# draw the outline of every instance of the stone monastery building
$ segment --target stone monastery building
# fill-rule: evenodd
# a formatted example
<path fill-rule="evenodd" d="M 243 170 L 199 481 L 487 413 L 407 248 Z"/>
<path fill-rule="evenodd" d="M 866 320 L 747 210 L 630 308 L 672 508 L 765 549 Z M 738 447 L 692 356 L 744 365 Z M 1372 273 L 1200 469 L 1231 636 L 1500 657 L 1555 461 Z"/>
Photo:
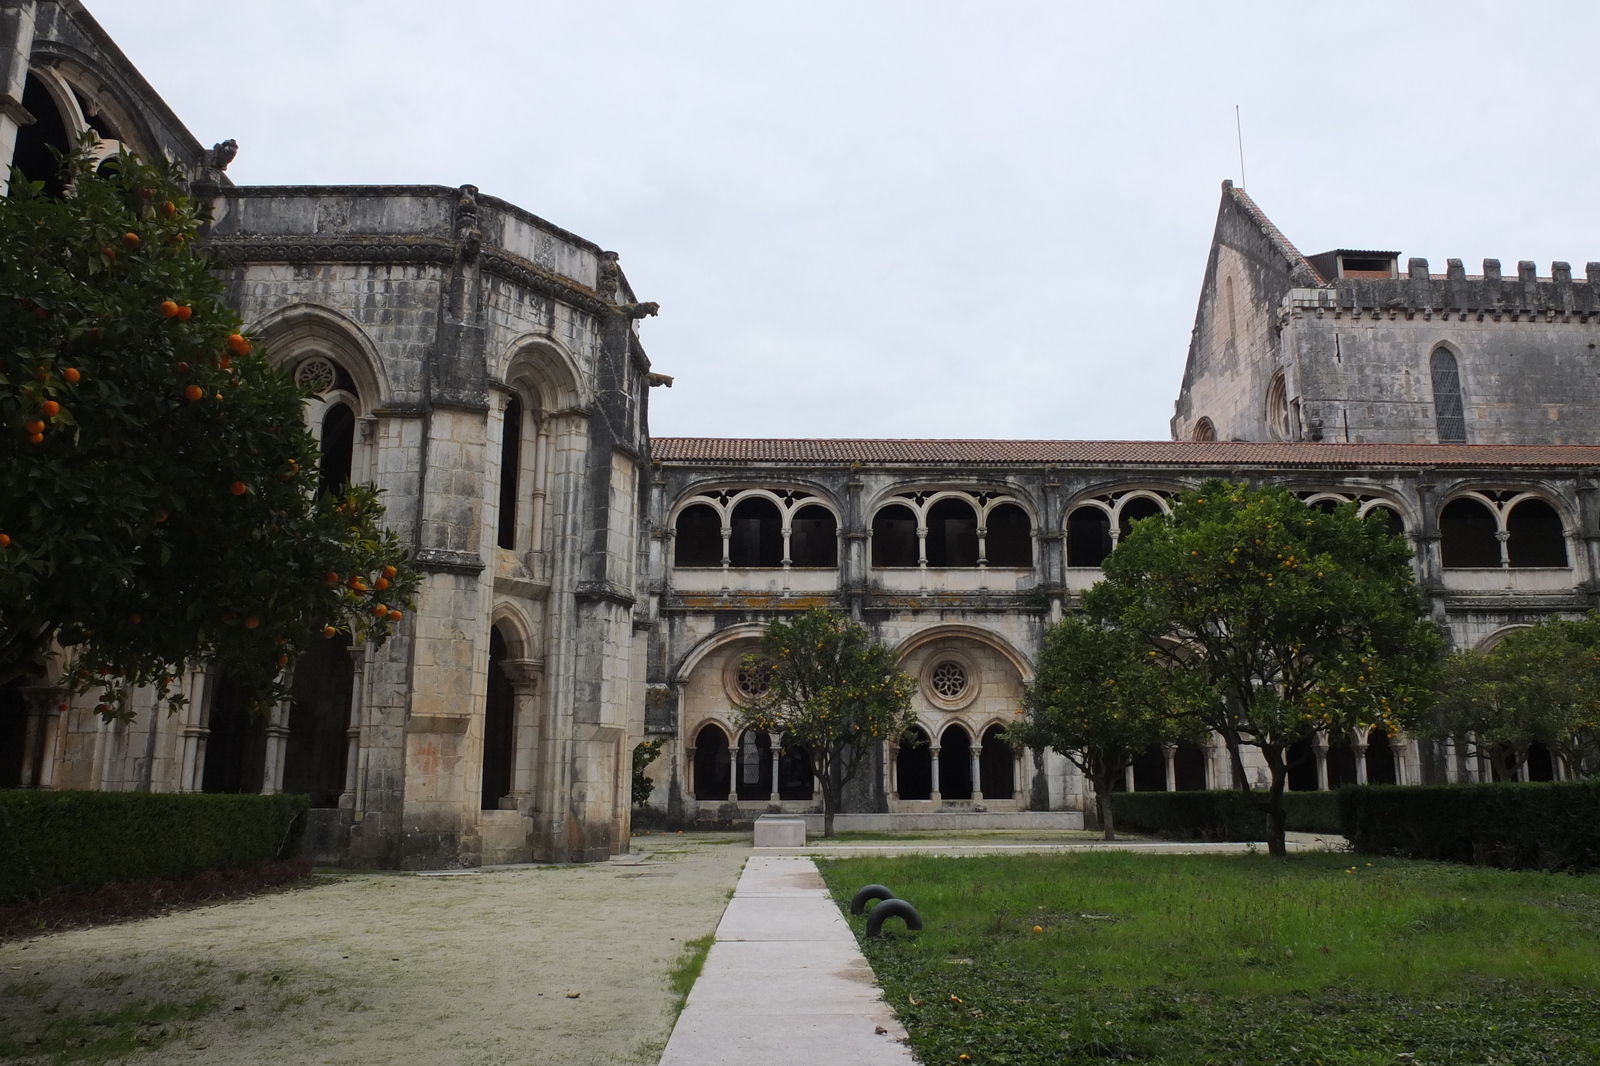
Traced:
<path fill-rule="evenodd" d="M 225 176 L 235 145 L 201 146 L 76 0 L 0 0 L 0 152 L 34 178 L 85 129 L 105 145 L 180 160 L 214 211 L 207 244 L 249 329 L 284 369 L 317 391 L 305 414 L 323 444 L 326 476 L 375 483 L 426 577 L 418 605 L 384 649 L 326 646 L 295 665 L 294 699 L 263 722 L 246 714 L 227 677 L 199 669 L 186 680 L 192 703 L 176 718 L 147 701 L 135 723 L 107 724 L 44 677 L 0 692 L 0 787 L 306 792 L 314 803 L 311 846 L 320 859 L 407 868 L 603 858 L 626 848 L 631 824 L 728 824 L 771 809 L 810 810 L 818 797 L 804 755 L 778 737 L 734 730 L 731 701 L 753 681 L 739 664 L 772 617 L 816 605 L 846 610 L 896 650 L 914 678 L 921 744 L 886 744 L 847 797 L 858 824 L 1080 826 L 1088 798 L 1081 778 L 1054 752 L 1014 752 L 997 737 L 1016 712 L 1045 629 L 1073 608 L 1131 522 L 1166 510 L 1175 492 L 1212 475 L 1287 485 L 1313 502 L 1356 500 L 1408 535 L 1432 611 L 1458 647 L 1488 647 L 1512 626 L 1595 608 L 1600 549 L 1600 399 L 1600 264 L 1479 272 L 1363 249 L 1302 256 L 1240 189 L 1225 185 L 1170 441 L 794 440 L 649 438 L 648 389 L 671 381 L 651 372 L 637 325 L 657 307 L 637 299 L 614 253 L 470 186 L 236 186 Z M 1452 748 L 1385 736 L 1321 737 L 1292 776 L 1292 787 L 1477 778 Z M 1149 751 L 1126 782 L 1138 789 L 1228 786 L 1232 770 L 1215 746 Z M 631 809 L 630 764 L 636 745 L 663 738 L 650 810 Z M 1548 758 L 1529 772 L 1560 775 Z"/>

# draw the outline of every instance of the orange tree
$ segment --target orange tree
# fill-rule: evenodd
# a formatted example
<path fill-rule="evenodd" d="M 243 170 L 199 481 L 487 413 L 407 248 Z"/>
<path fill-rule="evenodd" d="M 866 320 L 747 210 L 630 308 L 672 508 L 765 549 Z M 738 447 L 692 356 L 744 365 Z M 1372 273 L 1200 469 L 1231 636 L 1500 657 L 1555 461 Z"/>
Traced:
<path fill-rule="evenodd" d="M 764 634 L 759 653 L 747 659 L 765 680 L 764 691 L 737 707 L 738 725 L 782 735 L 783 743 L 803 745 L 810 758 L 813 773 L 822 782 L 825 835 L 830 838 L 844 787 L 882 741 L 905 733 L 915 721 L 910 705 L 914 681 L 899 669 L 891 650 L 874 640 L 865 628 L 842 615 L 818 608 L 787 621 L 774 621 Z"/>
<path fill-rule="evenodd" d="M 382 643 L 411 606 L 418 578 L 394 534 L 381 528 L 382 506 L 370 488 L 317 495 L 318 446 L 303 422 L 304 394 L 240 333 L 240 319 L 222 301 L 223 285 L 196 246 L 199 206 L 187 200 L 177 167 L 121 156 L 95 173 L 81 152 L 64 162 L 70 190 L 58 199 L 15 173 L 10 197 L 0 201 L 0 684 L 36 675 L 59 647 L 65 654 L 69 687 L 100 692 L 100 714 L 127 717 L 131 688 L 150 684 L 175 708 L 183 699 L 173 683 L 187 666 L 207 661 L 242 683 L 258 705 L 283 697 L 285 670 L 308 641 L 338 636 Z"/>
<path fill-rule="evenodd" d="M 1173 673 L 1199 722 L 1222 735 L 1232 756 L 1235 782 L 1269 818 L 1268 851 L 1285 855 L 1285 790 L 1290 748 L 1321 728 L 1336 734 L 1377 722 L 1398 729 L 1417 725 L 1431 700 L 1442 640 L 1436 626 L 1423 615 L 1405 539 L 1388 533 L 1378 517 L 1359 518 L 1354 503 L 1323 513 L 1282 488 L 1252 488 L 1215 478 L 1184 494 L 1171 515 L 1139 521 L 1104 563 L 1104 578 L 1084 595 L 1088 614 L 1127 633 Z M 1241 744 L 1258 748 L 1270 774 L 1264 794 L 1252 791 L 1240 757 Z"/>

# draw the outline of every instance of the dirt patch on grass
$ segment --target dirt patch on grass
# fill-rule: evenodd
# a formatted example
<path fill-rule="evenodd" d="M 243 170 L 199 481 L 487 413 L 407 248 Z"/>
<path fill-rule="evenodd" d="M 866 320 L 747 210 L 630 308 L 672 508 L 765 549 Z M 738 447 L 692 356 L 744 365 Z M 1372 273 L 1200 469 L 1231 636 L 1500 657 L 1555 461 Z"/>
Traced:
<path fill-rule="evenodd" d="M 80 929 L 0 945 L 0 1062 L 469 1064 L 654 1062 L 669 1032 L 679 1002 L 668 976 L 690 942 L 714 930 L 747 852 L 727 836 L 675 835 L 639 838 L 634 854 L 591 866 L 504 868 L 439 876 L 351 873 L 332 883 L 93 929 Z"/>

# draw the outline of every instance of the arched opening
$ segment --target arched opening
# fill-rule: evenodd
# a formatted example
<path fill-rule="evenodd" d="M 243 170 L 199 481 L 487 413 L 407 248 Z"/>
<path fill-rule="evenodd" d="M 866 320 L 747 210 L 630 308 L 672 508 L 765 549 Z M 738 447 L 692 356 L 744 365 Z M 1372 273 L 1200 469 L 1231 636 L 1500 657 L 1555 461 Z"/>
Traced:
<path fill-rule="evenodd" d="M 343 634 L 333 638 L 312 640 L 295 664 L 284 758 L 283 792 L 310 795 L 312 807 L 335 807 L 344 789 L 348 743 L 347 731 L 353 690 L 354 666 Z"/>
<path fill-rule="evenodd" d="M 1398 536 L 1405 535 L 1405 524 L 1399 513 L 1388 507 L 1379 505 L 1369 509 L 1365 517 L 1369 519 L 1375 519 L 1381 522 L 1388 533 Z"/>
<path fill-rule="evenodd" d="M 879 509 L 874 516 L 872 527 L 872 566 L 877 567 L 915 567 L 919 565 L 917 522 L 914 512 L 908 507 L 900 504 L 892 504 Z"/>
<path fill-rule="evenodd" d="M 931 746 L 926 733 L 918 727 L 914 727 L 903 735 L 897 748 L 896 763 L 896 781 L 899 798 L 903 800 L 927 800 L 931 798 L 932 784 L 932 769 Z"/>
<path fill-rule="evenodd" d="M 1430 370 L 1435 407 L 1438 443 L 1466 443 L 1464 405 L 1457 361 L 1453 353 L 1441 346 L 1430 354 Z"/>
<path fill-rule="evenodd" d="M 1272 379 L 1267 390 L 1265 406 L 1265 417 L 1268 433 L 1272 440 L 1285 441 L 1290 440 L 1289 408 L 1284 374 L 1280 370 Z"/>
<path fill-rule="evenodd" d="M 1083 506 L 1074 510 L 1069 514 L 1067 526 L 1067 566 L 1072 567 L 1099 567 L 1112 550 L 1110 516 L 1099 507 Z"/>
<path fill-rule="evenodd" d="M 259 793 L 263 785 L 266 738 L 266 719 L 264 715 L 252 713 L 243 688 L 238 682 L 224 674 L 213 677 L 201 789 L 208 793 Z"/>
<path fill-rule="evenodd" d="M 694 750 L 694 793 L 697 800 L 709 800 L 724 801 L 729 798 L 730 782 L 730 766 L 727 734 L 715 723 L 708 723 L 697 734 Z"/>
<path fill-rule="evenodd" d="M 983 733 L 980 750 L 980 790 L 986 799 L 1014 799 L 1014 755 L 1011 745 L 1003 739 L 1003 729 L 994 724 Z"/>
<path fill-rule="evenodd" d="M 348 405 L 340 402 L 330 406 L 323 415 L 321 432 L 318 495 L 340 494 L 349 483 L 352 475 L 355 428 L 355 414 Z"/>
<path fill-rule="evenodd" d="M 837 566 L 837 523 L 835 517 L 827 508 L 817 505 L 809 505 L 799 508 L 791 518 L 790 549 L 791 566 L 831 568 Z"/>
<path fill-rule="evenodd" d="M 763 730 L 746 729 L 741 736 L 738 747 L 737 779 L 735 783 L 736 796 L 740 800 L 768 800 L 772 793 L 771 740 Z"/>
<path fill-rule="evenodd" d="M 813 797 L 815 779 L 808 749 L 802 745 L 790 743 L 780 748 L 779 765 L 779 795 L 781 800 L 810 801 Z"/>
<path fill-rule="evenodd" d="M 72 141 L 67 125 L 50 92 L 39 78 L 30 73 L 26 77 L 22 106 L 36 121 L 17 130 L 12 165 L 20 170 L 29 182 L 42 182 L 47 195 L 58 197 L 65 191 L 60 159 L 71 151 Z"/>
<path fill-rule="evenodd" d="M 512 395 L 504 414 L 500 470 L 499 499 L 497 542 L 499 547 L 509 549 L 516 548 L 517 505 L 520 470 L 521 442 L 523 411 L 520 397 Z"/>
<path fill-rule="evenodd" d="M 1539 499 L 1527 498 L 1514 505 L 1507 517 L 1507 554 L 1510 567 L 1565 567 L 1569 565 L 1564 529 L 1560 516 L 1549 504 Z"/>
<path fill-rule="evenodd" d="M 491 627 L 489 641 L 489 667 L 483 743 L 481 807 L 486 810 L 500 809 L 501 802 L 512 790 L 513 755 L 515 746 L 515 705 L 511 680 L 503 665 L 508 656 L 507 645 L 498 627 Z"/>
<path fill-rule="evenodd" d="M 1474 498 L 1462 497 L 1451 501 L 1442 510 L 1439 520 L 1442 564 L 1445 568 L 1498 568 L 1501 564 L 1500 544 L 1497 538 L 1498 526 L 1495 516 L 1488 506 Z"/>
<path fill-rule="evenodd" d="M 1330 498 L 1324 497 L 1308 504 L 1310 508 L 1324 514 L 1335 514 L 1342 505 L 1340 501 Z"/>
<path fill-rule="evenodd" d="M 1352 785 L 1357 783 L 1357 776 L 1354 750 L 1348 738 L 1343 738 L 1330 743 L 1326 760 L 1329 789 L 1336 789 L 1343 785 Z"/>
<path fill-rule="evenodd" d="M 1211 442 L 1217 439 L 1214 423 L 1207 417 L 1201 417 L 1194 425 L 1192 432 L 1192 440 L 1198 442 Z"/>
<path fill-rule="evenodd" d="M 1368 736 L 1365 756 L 1367 783 L 1375 785 L 1380 784 L 1394 785 L 1398 783 L 1396 757 L 1389 734 L 1379 725 L 1371 729 Z"/>
<path fill-rule="evenodd" d="M 1165 791 L 1167 786 L 1165 754 L 1159 746 L 1151 746 L 1136 756 L 1133 763 L 1134 791 Z"/>
<path fill-rule="evenodd" d="M 1032 551 L 1031 522 L 1026 512 L 1019 506 L 1007 503 L 998 505 L 990 511 L 986 521 L 986 561 L 989 566 L 1012 568 L 1031 568 L 1033 564 Z"/>
<path fill-rule="evenodd" d="M 970 736 L 964 728 L 957 724 L 952 724 L 943 731 L 939 755 L 940 790 L 942 798 L 950 800 L 970 800 L 973 789 Z"/>
<path fill-rule="evenodd" d="M 1302 740 L 1290 745 L 1285 751 L 1286 773 L 1286 788 L 1291 791 L 1316 791 L 1319 787 L 1316 760 L 1312 745 L 1309 741 Z"/>
<path fill-rule="evenodd" d="M 782 565 L 783 550 L 781 517 L 777 507 L 771 500 L 751 496 L 736 505 L 732 513 L 729 552 L 730 565 L 737 567 L 778 567 Z"/>
<path fill-rule="evenodd" d="M 1551 781 L 1555 779 L 1554 762 L 1550 749 L 1544 744 L 1536 742 L 1528 746 L 1526 762 L 1526 781 Z"/>
<path fill-rule="evenodd" d="M 21 684 L 17 682 L 9 682 L 0 686 L 0 789 L 20 788 L 23 778 L 23 769 L 26 756 L 26 738 L 27 708 Z"/>
<path fill-rule="evenodd" d="M 678 516 L 675 527 L 674 550 L 674 564 L 679 567 L 721 567 L 723 557 L 723 543 L 720 517 L 714 508 L 705 504 L 695 504 L 684 509 Z"/>
<path fill-rule="evenodd" d="M 934 503 L 928 512 L 926 558 L 930 567 L 974 567 L 978 563 L 977 514 L 966 500 L 946 498 Z"/>
<path fill-rule="evenodd" d="M 1126 501 L 1119 512 L 1119 538 L 1126 538 L 1131 534 L 1132 523 L 1165 514 L 1162 508 L 1157 501 L 1149 497 L 1140 496 Z"/>
<path fill-rule="evenodd" d="M 1200 746 L 1190 743 L 1183 743 L 1178 745 L 1174 761 L 1177 791 L 1198 791 L 1206 789 L 1206 753 Z"/>

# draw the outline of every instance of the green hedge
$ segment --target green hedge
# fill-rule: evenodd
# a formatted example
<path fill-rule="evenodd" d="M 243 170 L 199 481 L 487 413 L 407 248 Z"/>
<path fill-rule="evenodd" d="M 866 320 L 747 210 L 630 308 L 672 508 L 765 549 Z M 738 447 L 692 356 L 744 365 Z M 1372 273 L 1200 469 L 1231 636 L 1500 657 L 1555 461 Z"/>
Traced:
<path fill-rule="evenodd" d="M 299 795 L 232 795 L 75 791 L 0 790 L 0 902 L 9 902 L 62 889 L 82 890 L 117 882 L 179 879 L 210 870 L 244 867 L 296 855 L 305 826 L 309 797 Z"/>
<path fill-rule="evenodd" d="M 1111 798 L 1116 829 L 1185 839 L 1213 841 L 1258 841 L 1266 839 L 1267 816 L 1253 805 L 1264 797 L 1249 798 L 1237 790 L 1114 793 Z M 1284 796 L 1288 831 L 1336 834 L 1343 832 L 1336 792 L 1286 792 Z"/>
<path fill-rule="evenodd" d="M 1574 872 L 1600 869 L 1600 780 L 1551 783 L 1505 783 L 1393 788 L 1365 786 L 1340 789 L 1340 810 L 1347 836 L 1357 851 L 1507 868 Z"/>

